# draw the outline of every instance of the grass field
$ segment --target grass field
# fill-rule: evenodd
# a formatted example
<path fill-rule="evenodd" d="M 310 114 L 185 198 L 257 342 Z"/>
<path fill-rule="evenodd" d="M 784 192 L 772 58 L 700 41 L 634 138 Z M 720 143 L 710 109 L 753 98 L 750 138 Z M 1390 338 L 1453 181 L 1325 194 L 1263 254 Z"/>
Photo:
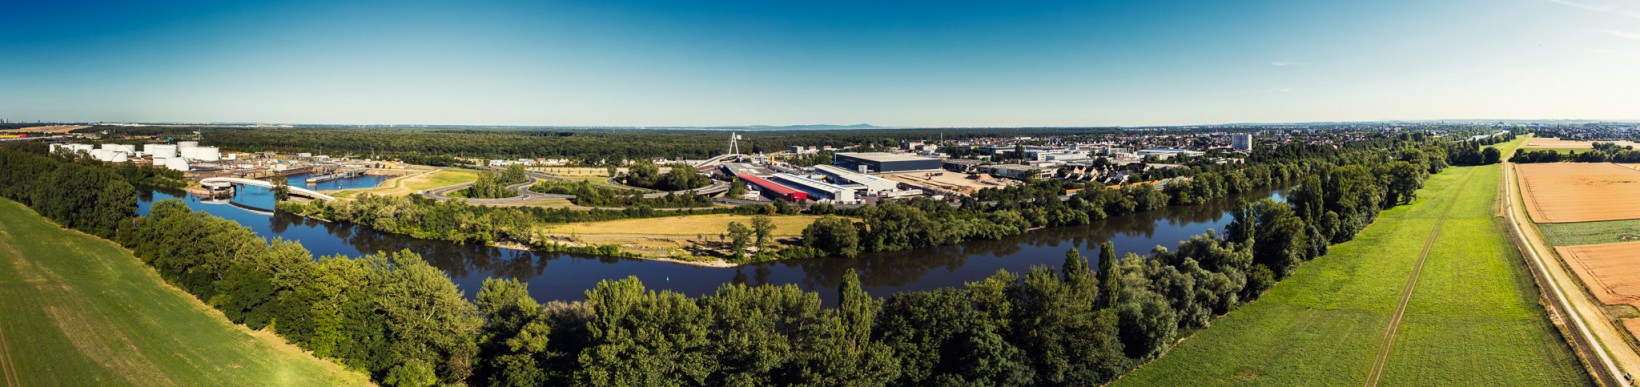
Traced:
<path fill-rule="evenodd" d="M 1640 218 L 1631 220 L 1624 220 L 1593 222 L 1544 224 L 1537 225 L 1551 244 L 1557 246 L 1569 246 L 1625 242 L 1640 241 Z"/>
<path fill-rule="evenodd" d="M 1575 385 L 1591 383 L 1579 363 L 1538 303 L 1538 293 L 1523 260 L 1510 241 L 1502 219 L 1494 217 L 1499 188 L 1500 165 L 1476 167 L 1476 176 L 1465 188 L 1443 224 L 1421 274 L 1395 342 L 1383 380 L 1384 385 Z"/>
<path fill-rule="evenodd" d="M 1453 168 L 1431 178 L 1414 203 L 1387 210 L 1353 240 L 1333 247 L 1329 254 L 1305 265 L 1261 298 L 1217 320 L 1163 356 L 1117 382 L 1129 385 L 1216 385 L 1240 383 L 1283 385 L 1363 385 L 1370 373 L 1388 324 L 1427 238 L 1441 220 L 1442 210 L 1456 200 L 1426 261 L 1388 358 L 1383 383 L 1387 385 L 1584 385 L 1590 382 L 1539 306 L 1529 277 L 1494 216 L 1499 168 L 1495 166 Z"/>
<path fill-rule="evenodd" d="M 57 227 L 16 202 L 0 200 L 0 301 L 0 360 L 16 371 L 20 385 L 306 385 L 369 384 L 366 376 L 314 357 L 268 333 L 253 332 L 227 321 L 221 314 L 169 285 L 124 249 L 108 241 Z"/>
<path fill-rule="evenodd" d="M 555 234 L 617 234 L 640 235 L 693 236 L 700 234 L 712 236 L 727 232 L 728 222 L 738 222 L 750 226 L 752 216 L 746 215 L 714 214 L 710 215 L 695 215 L 641 219 L 629 219 L 599 222 L 572 223 L 544 226 L 543 231 Z M 819 217 L 810 215 L 770 216 L 776 227 L 772 234 L 777 237 L 784 237 L 801 235 L 802 230 Z"/>
<path fill-rule="evenodd" d="M 350 197 L 366 193 L 384 196 L 408 195 L 417 191 L 453 185 L 473 182 L 477 180 L 477 171 L 456 169 L 443 169 L 428 173 L 424 173 L 393 178 L 385 181 L 376 188 L 341 191 L 332 196 L 341 197 Z"/>

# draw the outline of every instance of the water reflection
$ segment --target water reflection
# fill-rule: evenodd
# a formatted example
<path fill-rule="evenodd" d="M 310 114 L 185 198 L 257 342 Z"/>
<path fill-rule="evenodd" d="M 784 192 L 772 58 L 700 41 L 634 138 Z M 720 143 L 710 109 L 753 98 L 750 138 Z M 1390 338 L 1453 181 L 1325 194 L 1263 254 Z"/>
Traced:
<path fill-rule="evenodd" d="M 515 278 L 529 283 L 532 295 L 541 300 L 575 300 L 601 280 L 637 276 L 650 288 L 672 290 L 694 295 L 709 293 L 724 283 L 769 284 L 795 284 L 805 289 L 821 291 L 821 297 L 831 304 L 842 276 L 850 267 L 857 270 L 867 290 L 879 296 L 899 291 L 922 290 L 959 285 L 979 280 L 1003 269 L 1021 273 L 1034 265 L 1061 265 L 1065 250 L 1075 246 L 1093 260 L 1098 243 L 1113 240 L 1121 255 L 1131 252 L 1146 255 L 1157 245 L 1173 247 L 1177 242 L 1212 229 L 1222 232 L 1236 199 L 1222 199 L 1198 206 L 1178 207 L 1104 220 L 1091 225 L 1038 230 L 1000 240 L 965 242 L 957 245 L 884 253 L 863 254 L 855 258 L 824 258 L 766 263 L 734 268 L 710 268 L 626 258 L 560 253 L 539 253 L 448 242 L 420 240 L 378 232 L 359 225 L 324 222 L 285 214 L 269 215 L 262 210 L 273 208 L 271 193 L 260 187 L 243 187 L 229 205 L 209 204 L 180 193 L 144 190 L 140 194 L 139 212 L 145 215 L 154 201 L 170 198 L 181 198 L 189 207 L 241 223 L 264 237 L 299 241 L 317 256 L 357 256 L 368 253 L 409 249 L 445 271 L 467 295 L 474 295 L 485 277 Z M 1261 192 L 1242 199 L 1283 198 L 1281 192 Z M 374 184 L 347 180 L 323 184 Z"/>

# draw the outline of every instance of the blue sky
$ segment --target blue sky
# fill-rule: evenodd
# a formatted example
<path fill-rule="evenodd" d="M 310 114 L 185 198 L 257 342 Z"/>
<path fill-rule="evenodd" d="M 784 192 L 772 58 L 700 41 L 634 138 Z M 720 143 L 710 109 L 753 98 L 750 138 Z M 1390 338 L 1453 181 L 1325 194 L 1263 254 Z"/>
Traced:
<path fill-rule="evenodd" d="M 1640 0 L 1332 1 L 1029 1 L 507 1 L 422 2 L 308 1 L 93 2 L 12 0 L 0 6 L 0 117 L 15 120 L 50 120 L 409 124 L 605 125 L 875 124 L 889 126 L 1070 126 L 1481 118 L 1564 119 L 1640 119 Z"/>

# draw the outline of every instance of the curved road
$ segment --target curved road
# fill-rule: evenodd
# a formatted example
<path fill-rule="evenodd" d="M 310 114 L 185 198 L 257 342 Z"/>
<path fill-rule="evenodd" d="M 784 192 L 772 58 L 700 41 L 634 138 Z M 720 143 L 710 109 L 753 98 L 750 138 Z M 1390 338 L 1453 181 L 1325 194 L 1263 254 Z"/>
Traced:
<path fill-rule="evenodd" d="M 470 204 L 501 206 L 513 206 L 545 201 L 571 199 L 574 195 L 566 195 L 550 194 L 535 192 L 529 188 L 543 179 L 536 176 L 530 176 L 530 181 L 507 186 L 507 189 L 516 192 L 518 196 L 506 198 L 463 198 Z M 448 193 L 469 187 L 474 183 L 464 183 L 455 185 L 430 189 L 421 191 L 421 195 L 437 200 L 448 200 L 453 198 Z"/>

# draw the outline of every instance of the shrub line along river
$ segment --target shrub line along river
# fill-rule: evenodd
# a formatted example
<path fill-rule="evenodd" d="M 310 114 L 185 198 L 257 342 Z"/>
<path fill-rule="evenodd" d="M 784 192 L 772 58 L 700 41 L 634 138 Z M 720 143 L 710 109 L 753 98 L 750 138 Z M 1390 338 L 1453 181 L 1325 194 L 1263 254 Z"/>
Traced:
<path fill-rule="evenodd" d="M 1154 211 L 1106 219 L 1087 226 L 1048 228 L 994 241 L 969 241 L 954 245 L 886 253 L 866 253 L 856 258 L 819 258 L 760 263 L 731 268 L 713 268 L 639 259 L 564 253 L 544 253 L 412 238 L 380 232 L 356 224 L 323 222 L 287 214 L 268 215 L 274 205 L 271 191 L 258 187 L 242 187 L 230 203 L 216 203 L 179 193 L 140 189 L 139 213 L 146 215 L 154 201 L 173 198 L 183 200 L 190 208 L 234 221 L 248 227 L 264 238 L 280 238 L 299 242 L 317 256 L 343 255 L 356 257 L 368 253 L 406 249 L 418 253 L 432 265 L 444 269 L 468 298 L 474 296 L 486 277 L 515 278 L 528 283 L 531 295 L 538 300 L 579 300 L 600 280 L 637 276 L 649 289 L 668 289 L 694 296 L 710 293 L 724 283 L 773 284 L 794 284 L 808 291 L 817 291 L 828 306 L 835 302 L 835 288 L 848 268 L 856 268 L 866 291 L 879 297 L 898 292 L 957 286 L 988 277 L 1001 269 L 1021 274 L 1034 265 L 1061 266 L 1067 249 L 1076 247 L 1097 267 L 1097 246 L 1108 239 L 1116 245 L 1119 257 L 1131 252 L 1147 256 L 1158 245 L 1173 249 L 1179 242 L 1212 229 L 1222 233 L 1237 198 L 1224 198 L 1193 206 L 1174 206 Z M 289 176 L 292 186 L 326 190 L 374 187 L 387 178 L 379 176 L 363 176 L 306 186 L 307 175 Z M 1265 198 L 1284 200 L 1283 190 L 1266 190 L 1238 197 L 1249 201 Z"/>

